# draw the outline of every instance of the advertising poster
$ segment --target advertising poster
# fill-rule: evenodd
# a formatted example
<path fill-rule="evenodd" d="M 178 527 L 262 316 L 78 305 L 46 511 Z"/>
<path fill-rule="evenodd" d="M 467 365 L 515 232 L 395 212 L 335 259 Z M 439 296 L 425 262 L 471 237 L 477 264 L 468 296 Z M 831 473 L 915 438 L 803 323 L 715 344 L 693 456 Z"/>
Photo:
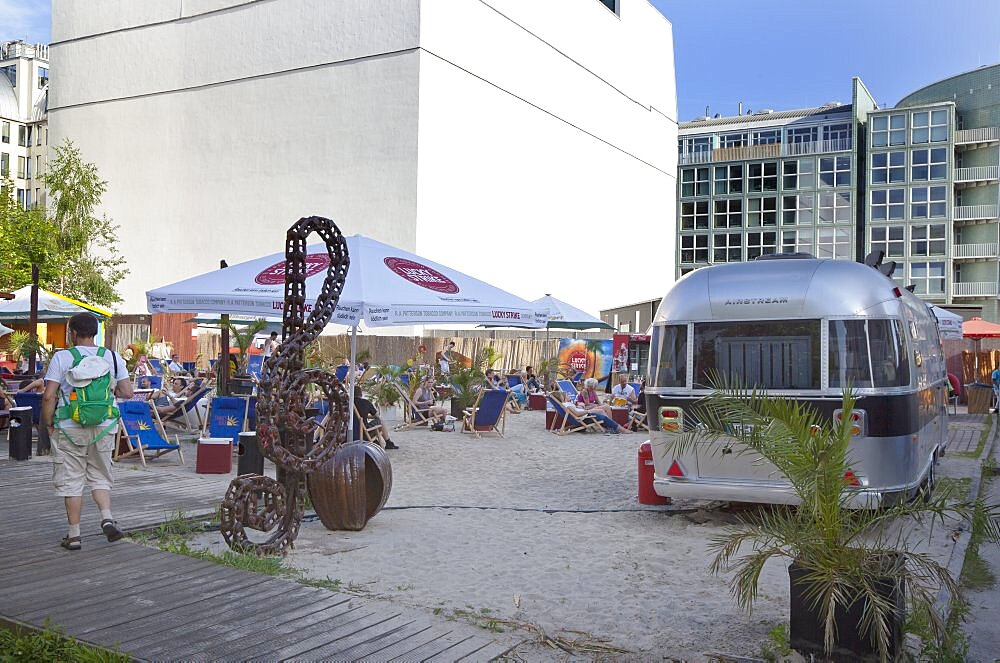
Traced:
<path fill-rule="evenodd" d="M 614 334 L 613 339 L 613 362 L 612 371 L 615 373 L 630 371 L 629 356 L 629 350 L 630 334 Z"/>
<path fill-rule="evenodd" d="M 613 340 L 589 340 L 565 338 L 559 340 L 559 361 L 560 371 L 572 377 L 581 372 L 583 378 L 595 377 L 599 382 L 599 388 L 604 390 L 610 377 L 612 365 Z"/>

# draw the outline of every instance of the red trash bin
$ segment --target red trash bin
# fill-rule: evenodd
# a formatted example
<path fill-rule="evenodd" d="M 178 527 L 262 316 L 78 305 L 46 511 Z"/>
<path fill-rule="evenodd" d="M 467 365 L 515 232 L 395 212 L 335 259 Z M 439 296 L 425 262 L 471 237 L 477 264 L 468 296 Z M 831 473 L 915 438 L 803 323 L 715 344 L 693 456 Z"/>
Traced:
<path fill-rule="evenodd" d="M 640 504 L 651 505 L 665 505 L 671 502 L 670 497 L 662 497 L 656 493 L 653 486 L 654 474 L 653 456 L 650 442 L 647 440 L 640 445 L 638 452 L 638 500 Z"/>

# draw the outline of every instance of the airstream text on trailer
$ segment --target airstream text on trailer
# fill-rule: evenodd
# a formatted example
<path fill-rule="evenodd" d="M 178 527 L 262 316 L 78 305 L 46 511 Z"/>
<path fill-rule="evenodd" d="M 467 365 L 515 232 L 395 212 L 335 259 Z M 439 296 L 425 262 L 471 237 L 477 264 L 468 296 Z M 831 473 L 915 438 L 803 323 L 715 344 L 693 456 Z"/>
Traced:
<path fill-rule="evenodd" d="M 727 379 L 811 404 L 823 417 L 839 417 L 843 389 L 850 386 L 857 398 L 852 418 L 858 431 L 849 448 L 857 489 L 851 506 L 872 507 L 914 497 L 920 488 L 932 489 L 935 463 L 947 443 L 947 377 L 936 320 L 926 303 L 876 270 L 861 263 L 807 258 L 779 258 L 701 268 L 681 278 L 663 298 L 652 329 L 647 396 L 655 472 L 654 488 L 661 496 L 792 504 L 796 499 L 786 479 L 775 467 L 751 453 L 732 453 L 732 440 L 701 443 L 692 451 L 674 454 L 670 441 L 696 401 L 711 392 L 710 376 L 717 373 Z"/>

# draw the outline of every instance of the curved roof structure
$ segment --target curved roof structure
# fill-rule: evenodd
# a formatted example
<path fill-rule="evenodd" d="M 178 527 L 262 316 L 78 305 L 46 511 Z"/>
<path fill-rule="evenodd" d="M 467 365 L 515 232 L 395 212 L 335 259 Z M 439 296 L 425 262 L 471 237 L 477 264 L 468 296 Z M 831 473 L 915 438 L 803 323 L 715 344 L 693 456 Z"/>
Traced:
<path fill-rule="evenodd" d="M 949 101 L 956 100 L 966 92 L 972 93 L 974 88 L 979 84 L 986 89 L 992 90 L 992 86 L 986 87 L 994 82 L 1000 81 L 1000 64 L 980 66 L 976 68 L 950 76 L 922 87 L 908 94 L 899 101 L 895 107 L 900 108 L 924 104 L 937 101 Z"/>
<path fill-rule="evenodd" d="M 20 120 L 17 99 L 14 89 L 9 80 L 6 76 L 0 75 L 0 117 L 16 120 Z"/>
<path fill-rule="evenodd" d="M 33 107 L 31 121 L 42 121 L 47 119 L 48 96 L 49 88 L 47 84 Z"/>
<path fill-rule="evenodd" d="M 696 269 L 677 281 L 663 299 L 654 322 L 713 320 L 780 319 L 887 315 L 897 311 L 899 300 L 913 298 L 921 309 L 929 310 L 918 298 L 876 270 L 861 263 L 843 260 L 788 258 L 725 264 Z"/>

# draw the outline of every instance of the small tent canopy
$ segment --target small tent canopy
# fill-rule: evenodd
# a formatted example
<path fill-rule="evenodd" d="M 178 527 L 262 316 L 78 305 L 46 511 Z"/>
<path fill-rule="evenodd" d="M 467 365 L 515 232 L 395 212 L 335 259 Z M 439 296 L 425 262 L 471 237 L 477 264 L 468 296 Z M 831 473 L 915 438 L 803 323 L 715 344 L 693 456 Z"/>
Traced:
<path fill-rule="evenodd" d="M 101 320 L 109 318 L 112 312 L 39 288 L 38 293 L 38 320 L 42 322 L 57 320 L 64 320 L 80 312 L 90 312 Z M 0 321 L 29 321 L 31 309 L 31 286 L 26 286 L 13 292 L 14 298 L 8 301 L 0 301 Z"/>

